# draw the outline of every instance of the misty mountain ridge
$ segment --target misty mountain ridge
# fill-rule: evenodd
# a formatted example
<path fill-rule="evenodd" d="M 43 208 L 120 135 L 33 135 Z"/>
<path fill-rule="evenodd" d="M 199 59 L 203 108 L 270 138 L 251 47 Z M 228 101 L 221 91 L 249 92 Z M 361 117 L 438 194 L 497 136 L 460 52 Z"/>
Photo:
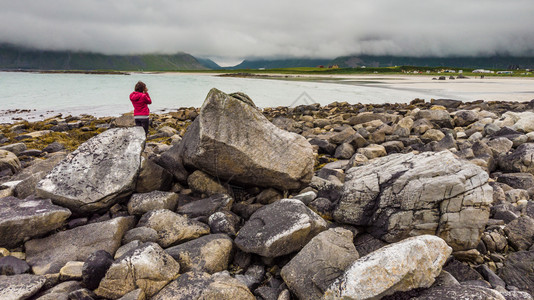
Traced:
<path fill-rule="evenodd" d="M 174 54 L 152 54 L 130 55 L 109 55 L 87 52 L 40 50 L 20 47 L 9 44 L 0 44 L 0 69 L 9 70 L 107 70 L 130 71 L 164 71 L 187 70 L 206 70 L 215 68 L 219 65 L 210 60 L 202 59 L 198 59 L 189 54 L 182 52 Z"/>
<path fill-rule="evenodd" d="M 221 67 L 211 59 L 195 57 L 183 52 L 172 54 L 109 55 L 87 52 L 40 50 L 16 46 L 11 44 L 0 43 L 0 70 L 88 70 L 147 71 L 211 70 L 266 69 L 295 68 L 300 67 L 322 67 L 336 66 L 343 68 L 379 67 L 407 66 L 430 67 L 471 68 L 500 69 L 534 69 L 534 56 L 517 57 L 503 55 L 472 57 L 417 57 L 384 55 L 380 56 L 370 55 L 359 55 L 341 56 L 333 59 L 313 58 L 247 59 L 233 67 Z"/>
<path fill-rule="evenodd" d="M 288 58 L 286 59 L 247 59 L 235 66 L 231 67 L 227 67 L 226 69 L 270 69 L 285 68 L 308 67 L 316 67 L 322 65 L 327 65 L 333 60 L 331 59 L 307 58 Z"/>

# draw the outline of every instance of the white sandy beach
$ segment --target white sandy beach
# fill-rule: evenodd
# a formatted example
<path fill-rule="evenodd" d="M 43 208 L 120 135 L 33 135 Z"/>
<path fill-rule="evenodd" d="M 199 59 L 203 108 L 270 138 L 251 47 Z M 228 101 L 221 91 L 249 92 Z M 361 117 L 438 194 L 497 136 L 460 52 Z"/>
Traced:
<path fill-rule="evenodd" d="M 507 101 L 526 102 L 534 99 L 534 77 L 496 77 L 486 76 L 485 78 L 469 76 L 467 79 L 449 79 L 449 75 L 457 76 L 458 74 L 441 74 L 446 77 L 446 80 L 433 80 L 437 76 L 423 75 L 386 75 L 376 74 L 354 75 L 347 74 L 333 75 L 301 74 L 297 75 L 256 73 L 258 75 L 278 77 L 281 79 L 309 78 L 314 81 L 319 80 L 332 81 L 332 82 L 356 85 L 371 86 L 417 92 L 421 92 L 422 95 L 431 91 L 441 94 L 450 94 L 452 99 L 461 96 L 459 100 L 468 101 L 482 100 L 489 101 Z M 215 76 L 223 74 L 218 72 L 200 73 L 175 72 L 165 74 L 186 75 L 196 75 Z M 261 79 L 261 77 L 251 77 Z M 255 74 L 252 70 L 250 73 Z"/>
<path fill-rule="evenodd" d="M 499 101 L 515 101 L 520 102 L 529 101 L 534 99 L 534 78 L 530 77 L 486 77 L 482 79 L 479 77 L 471 77 L 467 79 L 456 79 L 452 80 L 447 76 L 447 80 L 432 80 L 433 76 L 416 76 L 408 75 L 390 76 L 367 75 L 363 76 L 343 76 L 347 82 L 364 82 L 373 81 L 367 85 L 383 86 L 387 86 L 391 88 L 415 91 L 427 91 L 431 90 L 453 94 L 460 94 L 466 97 L 471 96 L 473 100 Z"/>
<path fill-rule="evenodd" d="M 529 101 L 534 99 L 534 77 L 488 77 L 482 78 L 479 76 L 453 80 L 449 79 L 450 74 L 446 75 L 447 80 L 432 80 L 437 76 L 421 75 L 391 75 L 369 74 L 367 75 L 288 75 L 291 77 L 303 77 L 324 78 L 325 80 L 332 79 L 339 83 L 370 86 L 418 92 L 422 94 L 432 91 L 441 94 L 450 94 L 454 99 L 454 95 L 461 95 L 464 101 L 468 99 L 471 101 L 477 100 L 494 101 L 511 101 L 522 102 Z M 278 76 L 288 76 L 279 73 Z"/>

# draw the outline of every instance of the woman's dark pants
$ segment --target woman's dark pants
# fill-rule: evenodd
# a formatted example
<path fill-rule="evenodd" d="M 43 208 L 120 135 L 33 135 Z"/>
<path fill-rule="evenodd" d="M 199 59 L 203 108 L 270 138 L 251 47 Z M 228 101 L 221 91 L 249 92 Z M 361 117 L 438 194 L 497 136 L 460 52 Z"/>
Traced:
<path fill-rule="evenodd" d="M 142 126 L 144 128 L 146 136 L 147 134 L 148 136 L 149 120 L 148 118 L 144 119 L 135 119 L 135 122 L 136 126 Z"/>

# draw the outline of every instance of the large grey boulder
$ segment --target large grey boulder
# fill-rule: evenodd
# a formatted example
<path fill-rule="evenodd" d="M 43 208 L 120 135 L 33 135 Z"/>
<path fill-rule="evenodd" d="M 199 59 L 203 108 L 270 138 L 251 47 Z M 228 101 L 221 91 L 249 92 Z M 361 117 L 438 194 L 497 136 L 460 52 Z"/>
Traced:
<path fill-rule="evenodd" d="M 203 235 L 209 234 L 210 230 L 209 226 L 201 222 L 190 219 L 186 216 L 175 213 L 167 209 L 157 209 L 149 212 L 142 216 L 137 226 L 140 227 L 144 226 L 155 230 L 158 235 L 157 243 L 166 248 L 175 244 L 197 238 Z"/>
<path fill-rule="evenodd" d="M 141 154 L 144 148 L 146 138 L 142 127 L 135 127 L 110 129 L 88 140 L 77 149 L 69 154 L 65 159 L 55 166 L 53 170 L 42 180 L 38 184 L 36 188 L 38 195 L 44 198 L 50 198 L 55 203 L 67 207 L 73 211 L 81 213 L 89 213 L 112 206 L 123 197 L 130 194 L 134 191 L 141 164 Z"/>
<path fill-rule="evenodd" d="M 508 172 L 519 172 L 530 173 L 534 175 L 534 143 L 526 143 L 519 146 L 516 150 L 511 153 L 507 155 L 501 156 L 498 162 L 501 169 Z"/>
<path fill-rule="evenodd" d="M 374 236 L 388 242 L 395 242 L 411 236 L 429 234 L 440 236 L 455 250 L 468 250 L 476 247 L 489 218 L 489 205 L 493 199 L 493 191 L 488 182 L 488 174 L 476 165 L 458 159 L 448 151 L 437 152 L 427 152 L 417 155 L 412 153 L 406 154 L 394 154 L 372 161 L 366 165 L 349 169 L 347 175 L 340 201 L 334 212 L 334 219 L 339 222 L 368 227 L 368 231 Z"/>
<path fill-rule="evenodd" d="M 232 257 L 233 245 L 233 240 L 225 234 L 211 234 L 196 239 L 164 250 L 171 255 L 174 259 L 180 263 L 181 272 L 196 271 L 205 272 L 211 274 L 226 270 Z"/>
<path fill-rule="evenodd" d="M 112 264 L 106 273 L 99 286 L 95 291 L 95 294 L 100 297 L 112 299 L 117 299 L 134 290 L 141 288 L 147 297 L 151 297 L 155 294 L 171 281 L 177 278 L 180 270 L 179 264 L 156 243 L 147 243 L 126 254 L 117 261 Z"/>
<path fill-rule="evenodd" d="M 352 241 L 353 235 L 349 230 L 338 228 L 332 228 L 319 234 L 315 237 L 288 263 L 282 268 L 281 275 L 288 287 L 296 294 L 299 299 L 321 299 L 324 293 L 333 282 L 337 278 L 343 274 L 346 268 L 350 266 L 359 256 Z"/>
<path fill-rule="evenodd" d="M 26 255 L 26 260 L 31 267 L 34 273 L 38 275 L 56 273 L 69 261 L 84 261 L 94 252 L 98 250 L 104 250 L 112 254 L 120 247 L 122 238 L 125 232 L 134 226 L 135 221 L 133 217 L 120 217 L 103 222 L 94 223 L 68 230 L 59 232 L 46 238 L 31 240 L 25 243 Z"/>
<path fill-rule="evenodd" d="M 25 274 L 9 276 L 0 275 L 0 299 L 13 300 L 18 300 L 27 299 L 38 292 L 42 288 L 46 281 L 46 279 L 44 276 L 40 276 Z"/>
<path fill-rule="evenodd" d="M 210 276 L 208 273 L 196 272 L 188 272 L 183 274 L 165 287 L 151 299 L 154 300 L 238 300 L 255 300 L 255 297 L 245 285 L 225 272 L 216 273 Z"/>
<path fill-rule="evenodd" d="M 62 226 L 71 213 L 68 209 L 59 206 L 53 205 L 49 199 L 27 199 L 23 200 L 13 197 L 0 198 L 0 247 L 12 248 L 20 244 L 26 239 L 39 236 L 54 230 Z"/>
<path fill-rule="evenodd" d="M 500 270 L 498 275 L 505 281 L 508 286 L 514 286 L 520 289 L 520 290 L 529 292 L 534 297 L 534 250 L 529 251 L 521 251 L 509 254 L 504 261 L 504 266 Z"/>
<path fill-rule="evenodd" d="M 173 154 L 186 166 L 201 170 L 219 179 L 223 182 L 231 182 L 238 185 L 249 185 L 267 187 L 272 187 L 282 190 L 298 189 L 303 185 L 309 183 L 313 174 L 314 157 L 311 145 L 300 135 L 282 130 L 269 122 L 245 94 L 234 94 L 228 95 L 216 89 L 212 88 L 200 110 L 200 114 L 190 126 L 179 147 L 173 147 L 168 151 L 177 151 Z"/>
<path fill-rule="evenodd" d="M 267 257 L 275 257 L 285 255 L 300 249 L 306 245 L 312 238 L 322 231 L 327 230 L 327 223 L 320 216 L 304 205 L 301 201 L 292 199 L 282 199 L 272 204 L 264 206 L 255 212 L 240 230 L 235 240 L 237 247 L 246 252 L 258 254 Z"/>
<path fill-rule="evenodd" d="M 386 246 L 368 255 L 357 260 L 346 270 L 344 274 L 335 280 L 325 293 L 324 299 L 379 299 L 384 296 L 392 294 L 398 291 L 407 291 L 416 288 L 426 288 L 431 286 L 436 278 L 440 273 L 443 265 L 453 250 L 439 237 L 426 235 L 406 239 L 400 242 Z"/>

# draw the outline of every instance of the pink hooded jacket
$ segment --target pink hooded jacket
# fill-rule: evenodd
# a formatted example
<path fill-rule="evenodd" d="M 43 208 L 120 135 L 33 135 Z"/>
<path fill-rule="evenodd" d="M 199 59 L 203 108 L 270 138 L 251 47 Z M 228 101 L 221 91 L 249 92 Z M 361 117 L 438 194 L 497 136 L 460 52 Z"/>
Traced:
<path fill-rule="evenodd" d="M 148 107 L 148 104 L 152 104 L 151 99 L 148 93 L 143 93 L 135 91 L 130 94 L 130 99 L 134 107 L 134 116 L 140 115 L 141 116 L 147 116 L 151 113 Z"/>

